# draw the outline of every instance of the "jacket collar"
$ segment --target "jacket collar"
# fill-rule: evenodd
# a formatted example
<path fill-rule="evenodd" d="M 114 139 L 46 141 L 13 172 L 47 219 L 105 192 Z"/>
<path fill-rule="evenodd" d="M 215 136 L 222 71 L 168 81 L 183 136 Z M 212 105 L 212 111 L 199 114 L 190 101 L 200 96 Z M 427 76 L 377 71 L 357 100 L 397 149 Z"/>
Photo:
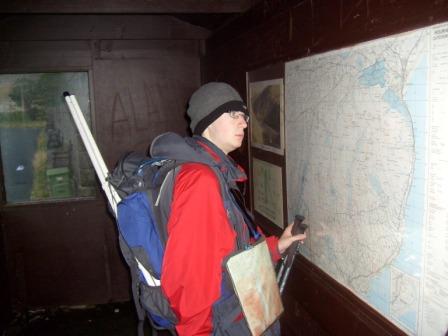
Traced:
<path fill-rule="evenodd" d="M 227 155 L 213 143 L 204 137 L 195 135 L 193 138 L 212 158 L 218 166 L 220 170 L 223 174 L 228 182 L 232 182 L 232 186 L 237 182 L 244 182 L 247 180 L 247 176 L 241 166 L 240 166 L 228 155 Z"/>
<path fill-rule="evenodd" d="M 150 149 L 150 155 L 153 157 L 159 157 L 186 162 L 194 162 L 203 163 L 212 166 L 217 166 L 222 173 L 225 179 L 232 187 L 236 185 L 236 182 L 243 182 L 248 179 L 244 171 L 231 157 L 227 155 L 213 143 L 201 136 L 186 137 L 184 138 L 177 134 L 172 132 L 168 132 L 160 135 L 153 140 Z"/>

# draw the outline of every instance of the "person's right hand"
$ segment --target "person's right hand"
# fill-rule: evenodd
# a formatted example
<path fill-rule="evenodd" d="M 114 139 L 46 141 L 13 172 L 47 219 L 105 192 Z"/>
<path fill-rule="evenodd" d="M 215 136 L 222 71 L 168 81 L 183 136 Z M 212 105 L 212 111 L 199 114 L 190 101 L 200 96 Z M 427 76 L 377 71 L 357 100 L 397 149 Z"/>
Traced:
<path fill-rule="evenodd" d="M 306 233 L 302 234 L 294 235 L 292 235 L 292 230 L 294 223 L 291 223 L 286 227 L 278 241 L 278 249 L 281 254 L 285 252 L 286 250 L 293 242 L 298 241 L 303 244 L 305 239 L 306 239 Z"/>

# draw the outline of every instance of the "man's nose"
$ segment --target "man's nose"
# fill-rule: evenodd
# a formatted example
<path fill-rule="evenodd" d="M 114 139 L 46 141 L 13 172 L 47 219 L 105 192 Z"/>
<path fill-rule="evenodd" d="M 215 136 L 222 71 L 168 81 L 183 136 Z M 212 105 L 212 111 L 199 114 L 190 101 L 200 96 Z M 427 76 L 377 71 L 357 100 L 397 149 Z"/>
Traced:
<path fill-rule="evenodd" d="M 247 123 L 244 115 L 240 115 L 238 119 L 240 124 L 240 126 L 241 124 L 243 128 L 247 128 L 248 127 L 248 123 Z"/>

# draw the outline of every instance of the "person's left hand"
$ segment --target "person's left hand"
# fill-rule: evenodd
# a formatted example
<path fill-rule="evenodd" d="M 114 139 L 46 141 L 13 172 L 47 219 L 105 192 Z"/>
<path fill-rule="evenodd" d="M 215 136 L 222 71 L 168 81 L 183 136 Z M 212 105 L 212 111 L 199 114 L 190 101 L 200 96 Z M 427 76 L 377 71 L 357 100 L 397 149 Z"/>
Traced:
<path fill-rule="evenodd" d="M 293 226 L 293 222 L 286 227 L 278 241 L 278 249 L 281 254 L 285 252 L 288 247 L 294 242 L 296 241 L 300 241 L 300 243 L 303 243 L 306 238 L 306 233 L 302 234 L 295 235 L 293 236 L 291 232 Z"/>

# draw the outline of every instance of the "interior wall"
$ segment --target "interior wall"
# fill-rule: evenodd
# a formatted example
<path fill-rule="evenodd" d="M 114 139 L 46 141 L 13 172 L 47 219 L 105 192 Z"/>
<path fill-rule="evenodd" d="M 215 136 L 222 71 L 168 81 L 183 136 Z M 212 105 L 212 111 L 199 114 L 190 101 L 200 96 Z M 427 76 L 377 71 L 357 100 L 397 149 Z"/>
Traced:
<path fill-rule="evenodd" d="M 202 70 L 203 82 L 218 80 L 228 82 L 235 86 L 243 95 L 246 91 L 246 73 L 272 65 L 352 45 L 361 42 L 442 22 L 448 20 L 448 3 L 444 1 L 395 0 L 381 1 L 358 0 L 354 1 L 338 0 L 326 0 L 278 1 L 270 0 L 261 2 L 248 13 L 235 20 L 209 38 L 206 45 L 206 53 L 202 61 Z M 331 334 L 340 335 L 394 335 L 404 333 L 380 315 L 303 258 L 296 258 L 296 262 L 290 276 L 286 290 L 285 300 L 284 329 L 291 335 L 301 335 L 299 326 L 303 321 L 303 307 L 326 330 Z M 247 152 L 242 155 L 243 159 L 248 157 Z"/>
<path fill-rule="evenodd" d="M 9 289 L 8 284 L 6 273 L 6 261 L 4 252 L 4 248 L 3 241 L 4 243 L 3 234 L 3 225 L 0 224 L 0 289 L 0 302 L 3 302 L 0 306 L 0 330 L 4 329 L 3 328 L 9 320 L 11 316 L 10 305 Z M 0 212 L 0 223 L 2 223 L 2 217 Z"/>
<path fill-rule="evenodd" d="M 246 92 L 246 72 L 280 62 L 284 62 L 351 45 L 361 42 L 442 22 L 448 20 L 448 4 L 444 1 L 396 0 L 380 1 L 358 0 L 354 1 L 336 0 L 301 0 L 279 1 L 269 0 L 262 2 L 247 13 L 231 22 L 207 39 L 206 54 L 202 61 L 202 73 L 203 81 L 219 80 L 228 81 L 237 87 L 241 93 Z"/>
<path fill-rule="evenodd" d="M 153 16 L 85 15 L 15 15 L 0 17 L 0 73 L 42 72 L 49 71 L 88 71 L 90 79 L 91 107 L 96 141 L 110 170 L 126 151 L 135 150 L 145 152 L 154 137 L 164 131 L 174 131 L 185 135 L 188 125 L 185 115 L 185 105 L 189 96 L 200 84 L 200 47 L 209 32 L 169 17 Z M 4 264 L 8 293 L 3 290 L 2 295 L 10 298 L 14 309 L 20 309 L 61 305 L 80 305 L 129 300 L 129 278 L 127 269 L 118 249 L 115 222 L 108 211 L 105 199 L 98 186 L 97 198 L 90 200 L 72 200 L 24 205 L 0 205 L 2 227 Z"/>

